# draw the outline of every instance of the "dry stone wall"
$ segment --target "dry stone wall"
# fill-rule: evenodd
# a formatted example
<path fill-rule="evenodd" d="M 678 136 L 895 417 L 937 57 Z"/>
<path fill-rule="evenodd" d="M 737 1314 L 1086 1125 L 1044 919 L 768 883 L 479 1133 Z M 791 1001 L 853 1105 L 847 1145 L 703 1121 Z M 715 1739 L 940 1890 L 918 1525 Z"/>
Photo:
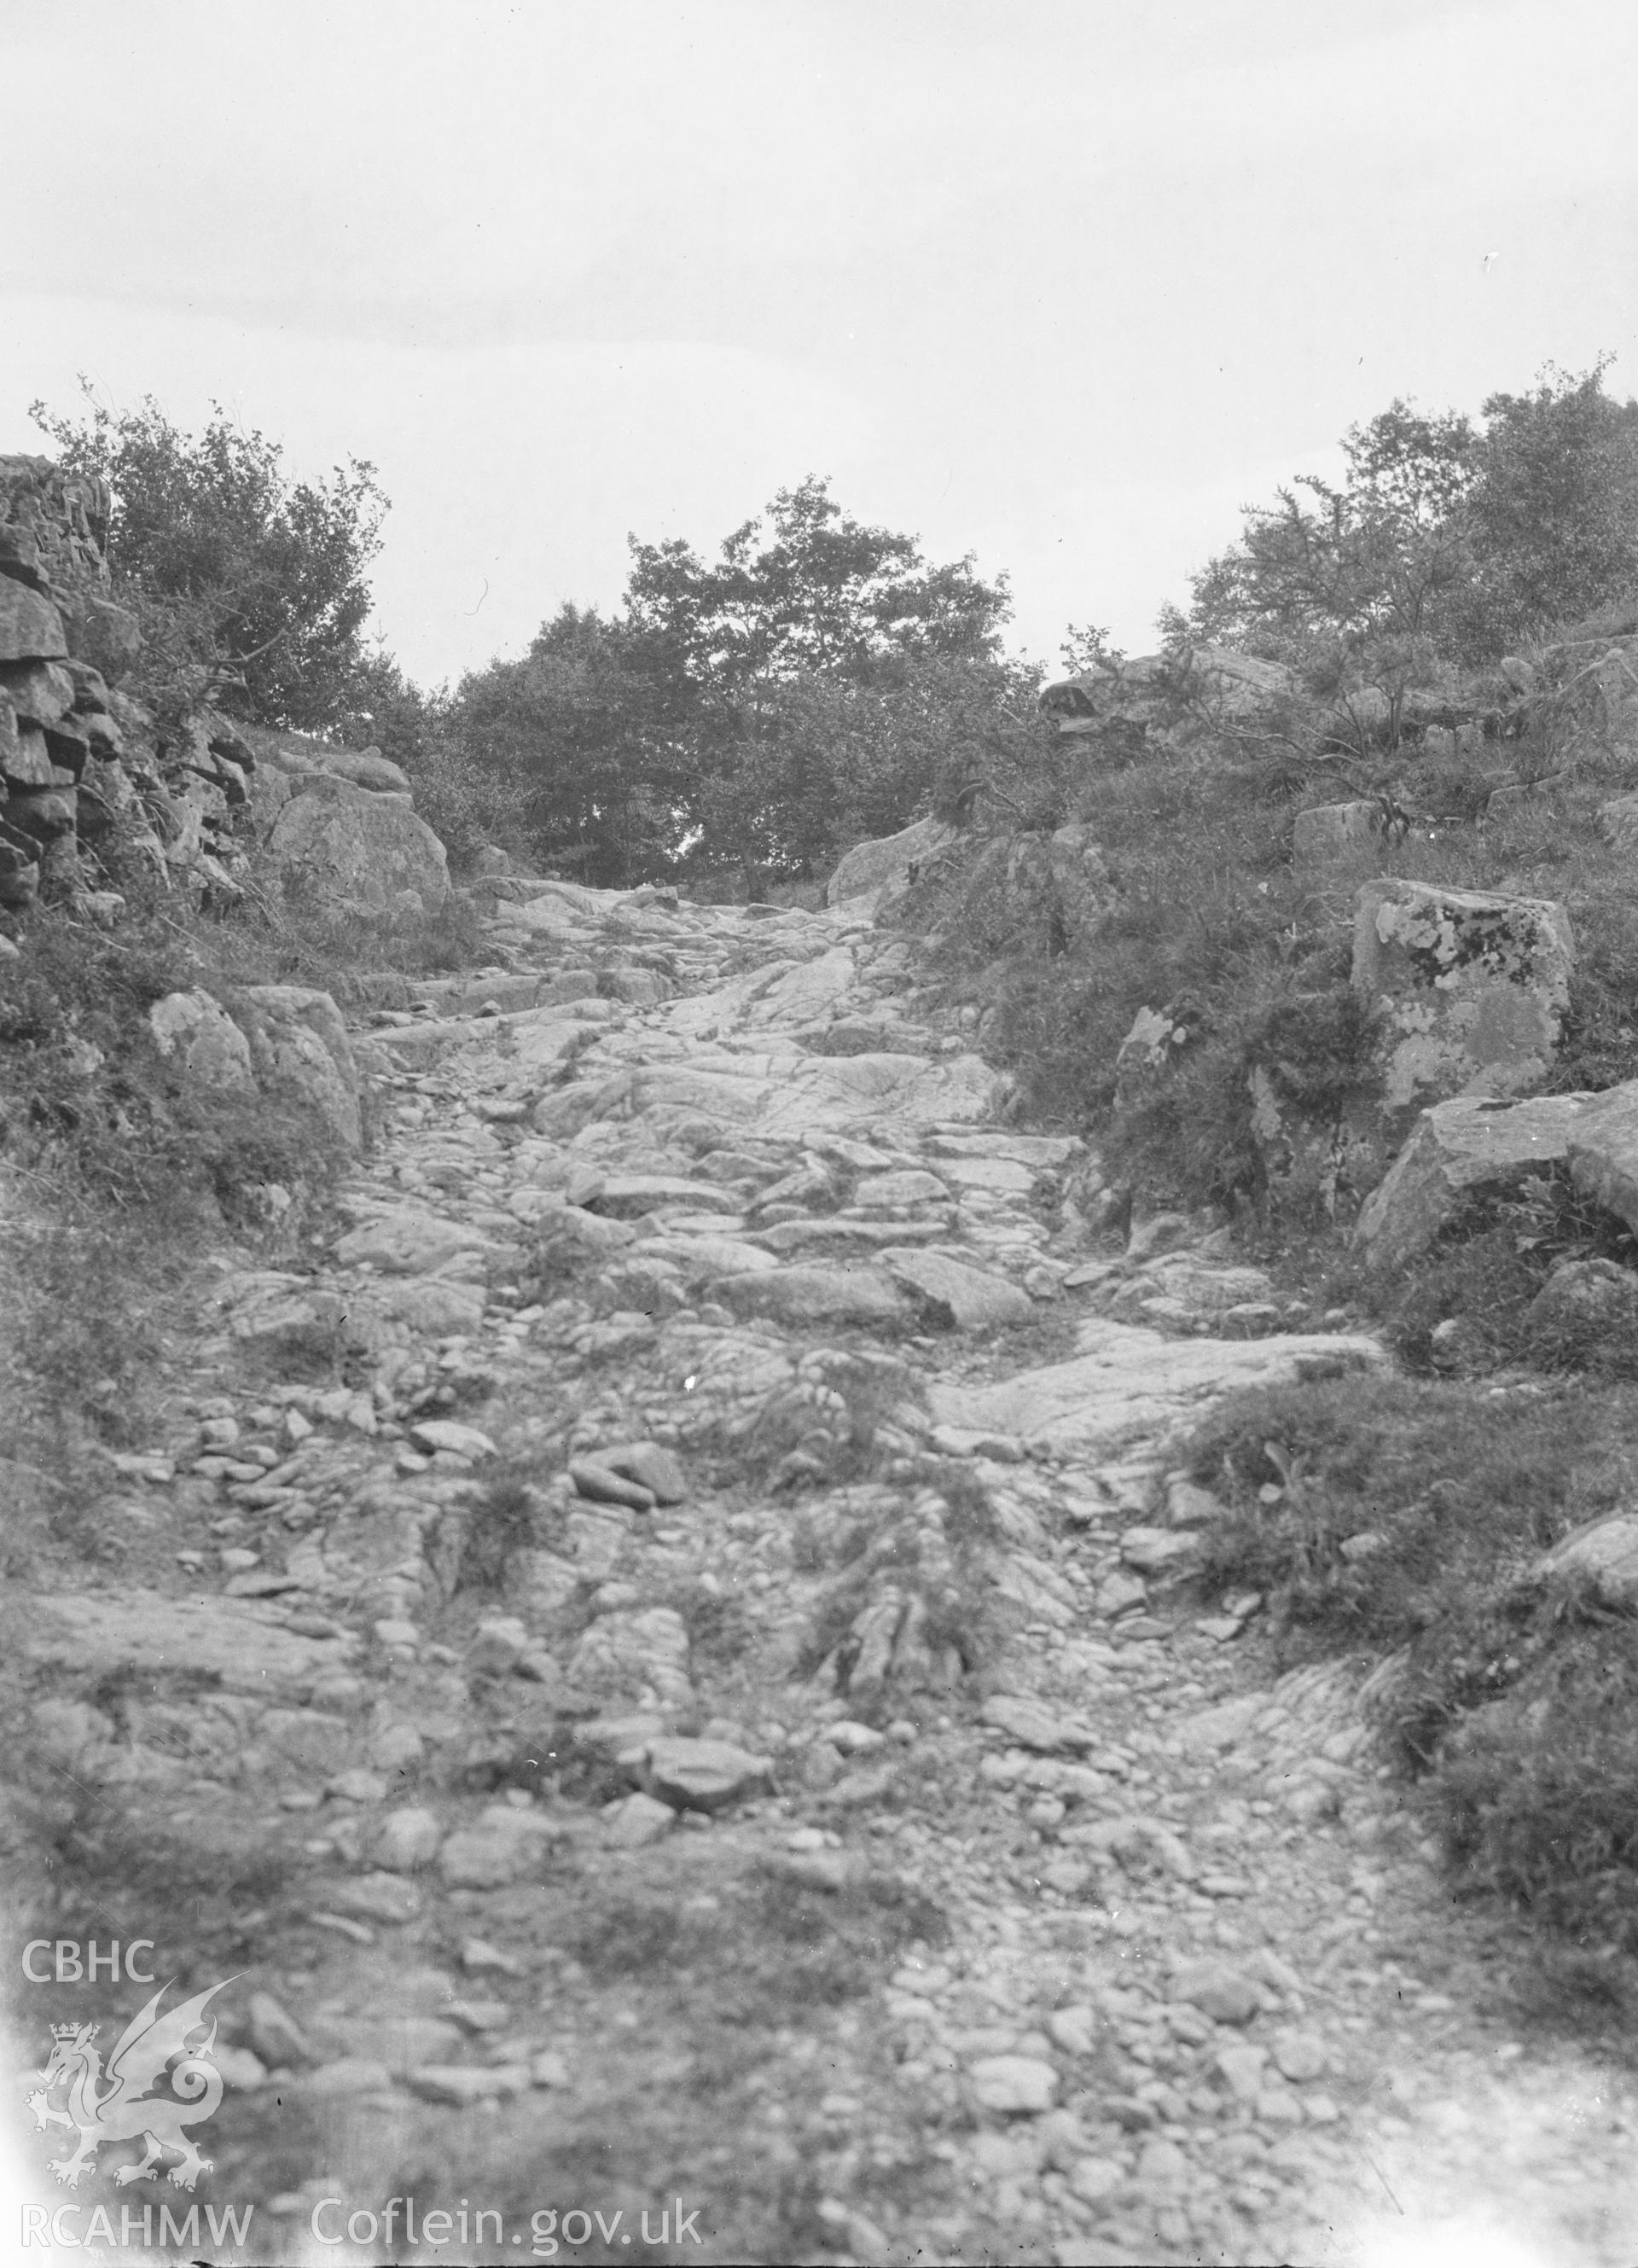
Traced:
<path fill-rule="evenodd" d="M 137 618 L 112 598 L 107 547 L 113 499 L 107 483 L 35 456 L 0 456 L 0 915 L 23 915 L 41 896 L 79 902 L 103 918 L 118 917 L 117 884 L 137 865 L 227 900 L 243 889 L 247 847 L 263 845 L 295 886 L 330 903 L 377 915 L 436 910 L 450 894 L 444 847 L 412 809 L 409 779 L 376 749 L 347 752 L 296 734 L 257 733 L 200 700 L 164 723 L 121 685 L 142 651 Z"/>

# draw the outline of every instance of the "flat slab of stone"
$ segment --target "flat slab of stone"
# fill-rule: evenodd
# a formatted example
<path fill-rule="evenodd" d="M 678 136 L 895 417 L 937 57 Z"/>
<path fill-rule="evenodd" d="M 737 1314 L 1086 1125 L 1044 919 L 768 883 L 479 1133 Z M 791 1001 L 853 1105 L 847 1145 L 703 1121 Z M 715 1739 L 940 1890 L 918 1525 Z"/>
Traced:
<path fill-rule="evenodd" d="M 322 1639 L 302 1636 L 284 1627 L 277 1611 L 259 1602 L 220 1597 L 173 1598 L 155 1592 L 136 1589 L 117 1598 L 90 1594 L 31 1598 L 23 1652 L 31 1662 L 99 1678 L 125 1669 L 154 1679 L 168 1673 L 215 1678 L 224 1690 L 283 1703 L 305 1703 L 319 1681 L 345 1668 L 357 1653 L 357 1640 L 347 1633 Z"/>
<path fill-rule="evenodd" d="M 674 1224 L 643 1240 L 639 1248 L 644 1256 L 651 1254 L 675 1263 L 688 1279 L 697 1281 L 720 1276 L 765 1274 L 777 1270 L 780 1263 L 773 1252 L 725 1234 L 678 1233 Z"/>
<path fill-rule="evenodd" d="M 661 1738 L 649 1745 L 644 1779 L 649 1793 L 677 1808 L 713 1814 L 768 1786 L 772 1771 L 772 1758 L 750 1753 L 728 1742 L 710 1739 Z"/>
<path fill-rule="evenodd" d="M 1304 1334 L 1234 1341 L 1168 1337 L 1144 1329 L 1094 1318 L 1076 1333 L 1083 1352 L 1069 1361 L 1025 1372 L 990 1386 L 936 1382 L 929 1392 L 929 1408 L 935 1423 L 1057 1444 L 1109 1449 L 1194 1419 L 1220 1395 L 1245 1388 L 1288 1383 L 1304 1376 L 1326 1375 L 1384 1359 L 1381 1346 L 1363 1335 Z"/>
<path fill-rule="evenodd" d="M 900 1282 L 907 1285 L 959 1330 L 985 1330 L 1022 1322 L 1033 1315 L 1033 1303 L 1028 1294 L 1005 1278 L 975 1268 L 941 1253 L 894 1247 L 880 1253 L 881 1264 Z"/>
<path fill-rule="evenodd" d="M 789 1076 L 774 1086 L 760 1115 L 762 1130 L 805 1137 L 817 1129 L 843 1130 L 862 1121 L 898 1120 L 911 1127 L 953 1120 L 978 1121 L 992 1116 L 1007 1091 L 1004 1079 L 974 1054 L 940 1058 L 883 1053 L 839 1057 L 803 1057 Z"/>
<path fill-rule="evenodd" d="M 1028 1697 L 994 1694 L 984 1702 L 980 1721 L 1003 1732 L 1011 1741 L 1041 1754 L 1083 1753 L 1098 1745 L 1098 1736 L 1088 1729 L 1063 1717 L 1041 1702 Z"/>
<path fill-rule="evenodd" d="M 711 1287 L 714 1297 L 738 1316 L 761 1315 L 797 1324 L 826 1323 L 890 1324 L 903 1321 L 911 1312 L 911 1304 L 892 1277 L 878 1266 L 841 1264 L 790 1267 L 773 1272 L 726 1276 Z"/>
<path fill-rule="evenodd" d="M 738 1213 L 742 1202 L 738 1196 L 712 1184 L 679 1176 L 652 1174 L 610 1174 L 592 1202 L 599 1211 L 621 1219 L 636 1219 L 666 1206 L 683 1204 L 700 1213 Z"/>
<path fill-rule="evenodd" d="M 1511 1101 L 1488 1098 L 1458 1099 L 1436 1105 L 1421 1112 L 1392 1169 L 1363 1205 L 1353 1237 L 1375 1269 L 1395 1270 L 1428 1248 L 1467 1202 L 1479 1196 L 1506 1193 L 1529 1177 L 1567 1164 L 1590 1103 L 1604 1099 L 1578 1094 Z M 1638 1085 L 1626 1105 L 1605 1112 L 1605 1127 L 1616 1134 L 1627 1111 L 1638 1138 Z M 1637 1138 L 1632 1152 L 1638 1164 Z"/>
<path fill-rule="evenodd" d="M 437 1215 L 408 1207 L 388 1212 L 342 1235 L 334 1250 L 342 1266 L 371 1265 L 391 1274 L 429 1275 L 464 1253 L 488 1250 L 490 1240 L 479 1230 Z"/>
<path fill-rule="evenodd" d="M 966 1133 L 941 1133 L 932 1136 L 926 1145 L 930 1153 L 941 1158 L 1010 1160 L 1038 1169 L 1058 1167 L 1085 1152 L 1085 1143 L 1078 1137 L 1052 1137 L 989 1131 Z"/>

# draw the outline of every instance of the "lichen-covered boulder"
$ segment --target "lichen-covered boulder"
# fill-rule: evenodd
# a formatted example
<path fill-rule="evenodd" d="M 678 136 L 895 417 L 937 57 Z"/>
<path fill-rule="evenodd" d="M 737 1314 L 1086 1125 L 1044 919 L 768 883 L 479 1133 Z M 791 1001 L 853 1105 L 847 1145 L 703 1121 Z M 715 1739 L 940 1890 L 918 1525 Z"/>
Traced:
<path fill-rule="evenodd" d="M 1517 1096 L 1541 1086 L 1552 1064 L 1568 999 L 1575 947 L 1568 914 L 1561 902 L 1458 890 L 1414 880 L 1384 879 L 1367 883 L 1357 895 L 1353 959 L 1354 990 L 1381 1022 L 1383 1108 L 1391 1122 L 1423 1106 L 1460 1095 Z"/>

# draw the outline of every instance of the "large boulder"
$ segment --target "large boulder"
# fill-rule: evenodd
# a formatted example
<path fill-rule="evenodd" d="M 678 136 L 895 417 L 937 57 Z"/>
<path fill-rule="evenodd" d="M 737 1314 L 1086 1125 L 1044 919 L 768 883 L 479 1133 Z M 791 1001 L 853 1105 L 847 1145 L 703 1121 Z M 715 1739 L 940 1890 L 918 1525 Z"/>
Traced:
<path fill-rule="evenodd" d="M 833 905 L 855 897 L 901 886 L 910 879 L 910 871 L 937 854 L 955 840 L 956 829 L 929 816 L 915 822 L 894 835 L 859 844 L 843 857 L 826 884 L 826 903 Z"/>
<path fill-rule="evenodd" d="M 329 993 L 296 986 L 264 985 L 245 988 L 235 1001 L 235 1019 L 245 1036 L 257 1082 L 263 1091 L 290 1101 L 317 1117 L 346 1149 L 356 1151 L 362 1144 L 364 1080 L 340 1012 Z"/>
<path fill-rule="evenodd" d="M 148 1022 L 158 1052 L 189 1085 L 220 1093 L 253 1093 L 255 1086 L 249 1041 L 224 1008 L 205 990 L 195 988 L 166 995 L 149 1010 Z"/>
<path fill-rule="evenodd" d="M 1219 647 L 1199 646 L 1177 654 L 1155 655 L 1113 662 L 1046 686 L 1038 700 L 1042 712 L 1056 720 L 1061 733 L 1086 733 L 1120 725 L 1146 729 L 1172 711 L 1191 711 L 1208 722 L 1232 725 L 1255 720 L 1290 700 L 1297 691 L 1297 679 L 1287 666 Z"/>
<path fill-rule="evenodd" d="M 446 850 L 440 839 L 403 799 L 360 788 L 331 775 L 311 777 L 278 813 L 268 837 L 268 849 L 285 880 L 337 909 L 385 914 L 403 903 L 405 893 L 413 893 L 427 913 L 441 908 L 451 894 Z"/>
<path fill-rule="evenodd" d="M 1368 1199 L 1356 1223 L 1354 1239 L 1373 1269 L 1385 1273 L 1401 1268 L 1428 1248 L 1468 1203 L 1481 1197 L 1504 1197 L 1530 1178 L 1567 1167 L 1583 1116 L 1594 1097 L 1577 1094 L 1516 1102 L 1477 1097 L 1452 1100 L 1424 1110 L 1387 1176 Z"/>
<path fill-rule="evenodd" d="M 1382 1020 L 1383 1108 L 1391 1123 L 1423 1106 L 1459 1095 L 1519 1096 L 1543 1084 L 1551 1066 L 1568 1003 L 1575 949 L 1568 917 L 1561 903 L 1458 890 L 1415 880 L 1385 879 L 1367 883 L 1357 895 L 1353 959 L 1353 986 L 1363 1003 Z"/>

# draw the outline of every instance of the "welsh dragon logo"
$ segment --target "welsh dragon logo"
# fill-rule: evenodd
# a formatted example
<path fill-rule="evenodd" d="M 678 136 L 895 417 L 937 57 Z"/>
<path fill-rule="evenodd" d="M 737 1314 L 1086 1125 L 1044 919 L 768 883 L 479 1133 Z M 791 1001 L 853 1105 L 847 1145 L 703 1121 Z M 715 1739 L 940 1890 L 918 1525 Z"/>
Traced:
<path fill-rule="evenodd" d="M 161 2015 L 158 2010 L 169 1984 L 162 1985 L 121 2035 L 105 2066 L 93 2043 L 99 2025 L 59 2024 L 53 2027 L 54 2050 L 40 2078 L 45 2083 L 25 2098 L 40 2132 L 58 2125 L 79 2135 L 70 2154 L 50 2161 L 58 2182 L 76 2188 L 101 2144 L 142 2138 L 146 2153 L 139 2161 L 117 2168 L 113 2179 L 121 2187 L 159 2171 L 163 2155 L 173 2152 L 180 2161 L 165 2173 L 167 2181 L 189 2191 L 212 2164 L 181 2130 L 211 2117 L 221 2102 L 224 2082 L 213 2058 L 216 2020 L 205 2026 L 204 2007 L 224 1985 L 212 1986 Z M 62 2086 L 67 2088 L 67 2108 L 53 2107 L 49 2098 Z M 171 2095 L 149 2092 L 168 2070 Z M 190 2036 L 205 2032 L 202 2043 L 189 2049 Z"/>

